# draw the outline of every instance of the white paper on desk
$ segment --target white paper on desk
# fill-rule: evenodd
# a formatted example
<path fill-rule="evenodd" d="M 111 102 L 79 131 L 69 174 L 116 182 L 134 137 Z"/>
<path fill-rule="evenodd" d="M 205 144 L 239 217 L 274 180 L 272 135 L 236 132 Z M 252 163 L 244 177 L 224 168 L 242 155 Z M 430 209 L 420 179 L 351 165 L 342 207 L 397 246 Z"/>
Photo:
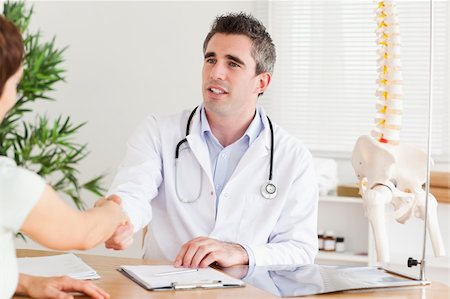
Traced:
<path fill-rule="evenodd" d="M 86 280 L 99 279 L 100 277 L 97 272 L 85 263 L 84 263 L 82 259 L 71 253 L 63 254 L 50 256 L 18 258 L 19 273 L 37 276 L 43 276 L 47 277 L 54 276 L 61 276 L 66 275 L 78 280 Z"/>
<path fill-rule="evenodd" d="M 155 276 L 155 274 L 180 270 L 180 268 L 176 268 L 170 265 L 122 265 L 118 270 L 125 271 L 128 276 L 129 276 L 147 289 L 152 290 L 160 288 L 169 288 L 173 283 L 178 284 L 193 284 L 197 283 L 199 284 L 216 281 L 221 283 L 222 287 L 240 287 L 246 285 L 243 281 L 236 279 L 210 267 L 206 268 L 201 268 L 194 272 L 184 273 L 162 276 Z"/>

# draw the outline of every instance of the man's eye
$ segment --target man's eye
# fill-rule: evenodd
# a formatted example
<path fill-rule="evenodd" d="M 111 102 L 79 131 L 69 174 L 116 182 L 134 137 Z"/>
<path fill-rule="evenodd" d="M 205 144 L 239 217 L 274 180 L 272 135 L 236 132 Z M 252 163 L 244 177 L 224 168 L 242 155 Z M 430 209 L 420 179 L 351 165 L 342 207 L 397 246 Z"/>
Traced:
<path fill-rule="evenodd" d="M 205 60 L 207 61 L 205 62 L 210 63 L 215 63 L 215 59 L 211 58 L 209 58 Z"/>
<path fill-rule="evenodd" d="M 240 66 L 238 64 L 234 62 L 230 62 L 229 65 L 234 68 L 235 68 Z"/>

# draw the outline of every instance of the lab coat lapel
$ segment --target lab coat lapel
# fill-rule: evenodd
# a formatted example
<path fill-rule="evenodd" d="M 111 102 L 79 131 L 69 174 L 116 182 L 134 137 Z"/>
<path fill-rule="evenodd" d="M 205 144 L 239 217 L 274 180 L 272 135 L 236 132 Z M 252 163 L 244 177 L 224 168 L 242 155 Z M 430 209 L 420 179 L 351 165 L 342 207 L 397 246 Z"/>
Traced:
<path fill-rule="evenodd" d="M 213 184 L 209 154 L 209 152 L 206 143 L 203 139 L 201 135 L 201 128 L 199 118 L 197 114 L 192 121 L 192 126 L 190 132 L 191 132 L 186 138 L 191 149 L 198 162 L 207 175 L 212 186 Z"/>
<path fill-rule="evenodd" d="M 257 138 L 251 145 L 239 162 L 230 180 L 237 176 L 244 169 L 251 163 L 260 163 L 259 159 L 268 155 L 270 151 L 270 131 L 267 126 Z"/>
<path fill-rule="evenodd" d="M 260 163 L 259 158 L 265 157 L 270 153 L 271 135 L 269 125 L 266 114 L 262 106 L 258 105 L 257 109 L 260 111 L 264 129 L 254 142 L 250 146 L 249 148 L 241 159 L 236 168 L 233 174 L 230 179 L 230 180 L 237 176 L 237 175 L 251 163 Z"/>

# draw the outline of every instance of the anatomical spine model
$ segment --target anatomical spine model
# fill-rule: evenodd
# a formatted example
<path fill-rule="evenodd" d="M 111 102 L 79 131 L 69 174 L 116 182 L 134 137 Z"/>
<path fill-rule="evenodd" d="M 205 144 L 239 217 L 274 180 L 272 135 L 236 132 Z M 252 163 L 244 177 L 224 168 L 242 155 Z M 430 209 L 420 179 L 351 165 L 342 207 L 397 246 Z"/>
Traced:
<path fill-rule="evenodd" d="M 425 152 L 409 145 L 401 144 L 399 140 L 402 116 L 402 79 L 400 57 L 400 49 L 399 28 L 395 5 L 391 0 L 377 1 L 377 33 L 379 76 L 376 94 L 378 98 L 376 105 L 377 111 L 375 121 L 376 125 L 370 136 L 364 135 L 359 137 L 355 145 L 352 156 L 352 164 L 358 178 L 360 191 L 363 199 L 365 211 L 373 230 L 377 253 L 378 262 L 389 262 L 389 250 L 387 233 L 385 221 L 385 205 L 391 203 L 394 207 L 396 220 L 403 224 L 414 215 L 423 220 L 425 215 L 425 203 L 426 193 L 421 186 L 426 182 L 427 172 L 427 156 Z M 446 255 L 437 219 L 437 201 L 433 195 L 429 193 L 427 224 L 435 255 L 440 256 Z"/>

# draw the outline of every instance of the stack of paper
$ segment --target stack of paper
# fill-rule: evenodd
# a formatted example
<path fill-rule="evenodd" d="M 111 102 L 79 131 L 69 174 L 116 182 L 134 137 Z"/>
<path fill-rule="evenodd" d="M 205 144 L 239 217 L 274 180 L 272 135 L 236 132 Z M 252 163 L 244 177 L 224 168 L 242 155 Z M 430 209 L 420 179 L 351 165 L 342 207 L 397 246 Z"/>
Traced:
<path fill-rule="evenodd" d="M 65 254 L 51 256 L 18 258 L 19 273 L 37 276 L 43 276 L 47 277 L 54 276 L 62 276 L 64 275 L 69 276 L 75 279 L 86 280 L 99 279 L 100 277 L 95 270 L 82 261 L 82 259 L 71 253 Z"/>

